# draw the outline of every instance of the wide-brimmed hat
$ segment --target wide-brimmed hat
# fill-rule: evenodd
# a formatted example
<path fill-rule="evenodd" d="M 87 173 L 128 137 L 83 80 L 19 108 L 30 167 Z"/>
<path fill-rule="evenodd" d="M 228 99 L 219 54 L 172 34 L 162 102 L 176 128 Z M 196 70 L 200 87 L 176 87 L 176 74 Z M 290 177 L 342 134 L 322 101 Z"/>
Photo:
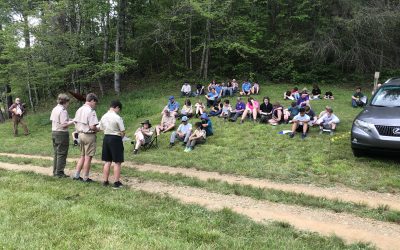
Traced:
<path fill-rule="evenodd" d="M 141 125 L 146 124 L 150 127 L 151 127 L 151 124 L 149 120 L 146 120 L 140 123 L 143 124 Z"/>

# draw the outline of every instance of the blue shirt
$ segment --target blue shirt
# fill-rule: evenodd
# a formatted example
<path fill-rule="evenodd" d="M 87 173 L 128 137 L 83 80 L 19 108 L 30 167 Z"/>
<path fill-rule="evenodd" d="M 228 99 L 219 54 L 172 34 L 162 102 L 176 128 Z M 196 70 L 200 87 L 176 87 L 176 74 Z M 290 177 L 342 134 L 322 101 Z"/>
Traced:
<path fill-rule="evenodd" d="M 218 93 L 213 94 L 215 93 L 211 92 L 210 92 L 206 95 L 208 96 L 210 100 L 214 100 L 218 97 Z"/>
<path fill-rule="evenodd" d="M 206 124 L 208 125 L 207 127 L 203 127 L 206 132 L 206 136 L 210 136 L 213 135 L 213 131 L 212 124 L 211 120 L 207 119 L 209 120 L 202 120 L 202 124 Z"/>
<path fill-rule="evenodd" d="M 247 82 L 246 82 L 242 84 L 242 90 L 248 92 L 251 90 L 251 83 Z"/>
<path fill-rule="evenodd" d="M 223 87 L 216 85 L 218 86 L 215 86 L 216 93 L 219 95 L 221 94 L 222 88 Z"/>
<path fill-rule="evenodd" d="M 245 108 L 245 103 L 243 102 L 238 102 L 236 105 L 235 109 L 238 110 L 244 110 Z"/>
<path fill-rule="evenodd" d="M 297 107 L 289 107 L 288 110 L 292 116 L 297 116 L 295 115 L 299 114 L 299 108 Z"/>
<path fill-rule="evenodd" d="M 174 111 L 179 109 L 179 103 L 175 101 L 176 102 L 172 103 L 169 101 L 167 107 L 168 105 L 168 110 L 170 111 Z"/>

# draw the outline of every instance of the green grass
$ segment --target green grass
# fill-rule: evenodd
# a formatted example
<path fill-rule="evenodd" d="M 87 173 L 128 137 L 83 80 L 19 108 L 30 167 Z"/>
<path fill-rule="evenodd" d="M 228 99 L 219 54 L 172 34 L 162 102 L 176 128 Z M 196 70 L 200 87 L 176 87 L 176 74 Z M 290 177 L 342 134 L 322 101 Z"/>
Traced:
<path fill-rule="evenodd" d="M 227 209 L 217 212 L 210 212 L 198 206 L 192 205 L 185 206 L 169 198 L 161 198 L 157 195 L 123 189 L 117 191 L 94 184 L 89 186 L 80 183 L 32 174 L 11 172 L 0 170 L 0 240 L 2 248 L 37 249 L 59 248 L 66 249 L 177 249 L 364 249 L 370 246 L 362 244 L 346 245 L 336 237 L 321 237 L 316 234 L 303 232 L 295 230 L 286 223 L 270 223 L 266 225 L 257 224 L 242 216 L 238 215 Z"/>
<path fill-rule="evenodd" d="M 297 205 L 314 208 L 319 208 L 329 210 L 338 213 L 344 212 L 367 218 L 383 221 L 398 223 L 400 224 L 400 211 L 396 211 L 392 210 L 388 207 L 382 206 L 374 209 L 368 207 L 364 204 L 358 204 L 336 200 L 332 200 L 324 198 L 290 192 L 281 191 L 272 189 L 258 188 L 248 185 L 230 184 L 226 182 L 215 180 L 202 181 L 196 178 L 186 176 L 179 174 L 176 175 L 152 172 L 143 172 L 130 168 L 124 167 L 121 174 L 125 177 L 133 177 L 145 181 L 159 181 L 181 186 L 188 186 L 200 188 L 210 191 L 227 195 L 231 194 L 250 197 L 259 200 L 266 200 L 271 202 Z M 17 158 L 9 158 L 0 156 L 0 162 L 5 162 L 17 164 L 29 164 L 39 166 L 48 167 L 52 165 L 52 162 L 45 160 Z M 103 166 L 99 164 L 94 164 L 91 171 L 101 172 Z M 75 165 L 70 162 L 66 168 L 74 169 Z"/>
<path fill-rule="evenodd" d="M 352 121 L 360 110 L 351 108 L 350 97 L 353 92 L 353 86 L 337 85 L 321 85 L 322 92 L 332 90 L 336 97 L 335 101 L 321 100 L 311 102 L 313 109 L 318 113 L 327 105 L 331 105 L 341 120 L 337 134 L 341 138 L 332 143 L 328 135 L 319 136 L 316 128 L 312 129 L 307 140 L 303 141 L 297 136 L 291 140 L 286 136 L 277 133 L 284 129 L 289 129 L 290 125 L 283 125 L 274 127 L 267 125 L 246 123 L 242 125 L 229 123 L 225 123 L 217 118 L 212 118 L 214 125 L 215 135 L 208 138 L 207 143 L 197 148 L 189 154 L 185 154 L 179 146 L 172 149 L 167 148 L 170 133 L 160 135 L 160 149 L 142 152 L 134 157 L 131 153 L 131 144 L 126 144 L 126 159 L 135 161 L 139 163 L 151 163 L 187 167 L 193 167 L 204 170 L 238 174 L 254 177 L 266 178 L 277 181 L 292 183 L 312 183 L 317 185 L 328 186 L 339 184 L 362 190 L 375 190 L 381 192 L 400 192 L 400 172 L 398 162 L 392 159 L 376 158 L 354 158 L 350 148 L 350 140 L 347 134 L 350 130 Z M 178 95 L 180 88 L 180 82 L 138 82 L 132 91 L 126 91 L 121 97 L 124 107 L 122 114 L 130 138 L 143 119 L 150 119 L 154 125 L 160 121 L 160 113 L 163 107 L 167 102 L 167 97 L 172 94 Z M 2 142 L 0 146 L 0 152 L 29 153 L 47 155 L 52 155 L 49 118 L 50 107 L 35 115 L 28 115 L 27 120 L 32 133 L 29 137 L 22 136 L 15 139 L 11 134 L 12 126 L 10 122 L 0 125 L 0 135 Z M 287 107 L 290 102 L 282 100 L 282 93 L 294 86 L 283 84 L 269 84 L 261 84 L 261 94 L 255 98 L 261 100 L 264 95 L 271 97 L 272 102 L 279 101 Z M 100 99 L 101 103 L 98 108 L 99 117 L 107 111 L 108 102 L 115 97 L 111 95 Z M 69 156 L 75 156 L 79 153 L 77 148 L 71 148 Z M 72 105 L 70 109 L 71 117 L 75 112 L 77 105 Z M 178 98 L 179 103 L 183 104 L 183 99 Z M 369 94 L 370 90 L 365 89 L 365 93 Z M 102 134 L 97 140 L 101 142 Z M 195 103 L 196 99 L 192 97 L 192 102 Z M 309 84 L 307 88 L 312 89 Z"/>

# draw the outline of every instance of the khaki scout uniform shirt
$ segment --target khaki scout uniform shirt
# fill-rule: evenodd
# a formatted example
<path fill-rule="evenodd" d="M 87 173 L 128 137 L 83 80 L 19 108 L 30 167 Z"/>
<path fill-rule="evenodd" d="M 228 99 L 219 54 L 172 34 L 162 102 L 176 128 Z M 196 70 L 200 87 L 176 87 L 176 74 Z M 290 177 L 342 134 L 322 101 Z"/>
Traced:
<path fill-rule="evenodd" d="M 93 109 L 88 105 L 84 104 L 81 108 L 78 109 L 75 115 L 74 121 L 75 123 L 76 130 L 81 133 L 96 133 L 90 129 L 90 126 L 94 126 L 98 124 L 99 123 L 95 110 Z"/>
<path fill-rule="evenodd" d="M 124 124 L 122 119 L 116 112 L 112 111 L 108 111 L 107 113 L 103 115 L 100 121 L 100 129 L 103 130 L 105 135 L 114 135 L 121 136 L 120 132 L 125 131 L 125 129 Z"/>
<path fill-rule="evenodd" d="M 66 109 L 63 105 L 59 104 L 55 107 L 54 107 L 51 113 L 50 119 L 52 122 L 52 131 L 57 132 L 68 132 L 68 127 L 63 128 L 62 125 L 67 123 L 69 122 L 69 118 L 68 113 Z"/>

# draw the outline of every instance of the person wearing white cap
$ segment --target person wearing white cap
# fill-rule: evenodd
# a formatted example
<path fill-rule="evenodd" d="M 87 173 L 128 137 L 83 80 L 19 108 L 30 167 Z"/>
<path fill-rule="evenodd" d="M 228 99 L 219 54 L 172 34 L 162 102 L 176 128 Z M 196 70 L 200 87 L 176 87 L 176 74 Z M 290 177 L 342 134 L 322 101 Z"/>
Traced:
<path fill-rule="evenodd" d="M 175 140 L 177 139 L 181 141 L 183 141 L 183 145 L 187 145 L 186 144 L 191 134 L 192 130 L 192 123 L 191 125 L 188 121 L 188 117 L 187 116 L 183 116 L 181 120 L 183 122 L 181 123 L 176 131 L 172 132 L 170 139 L 170 147 L 174 146 Z"/>

